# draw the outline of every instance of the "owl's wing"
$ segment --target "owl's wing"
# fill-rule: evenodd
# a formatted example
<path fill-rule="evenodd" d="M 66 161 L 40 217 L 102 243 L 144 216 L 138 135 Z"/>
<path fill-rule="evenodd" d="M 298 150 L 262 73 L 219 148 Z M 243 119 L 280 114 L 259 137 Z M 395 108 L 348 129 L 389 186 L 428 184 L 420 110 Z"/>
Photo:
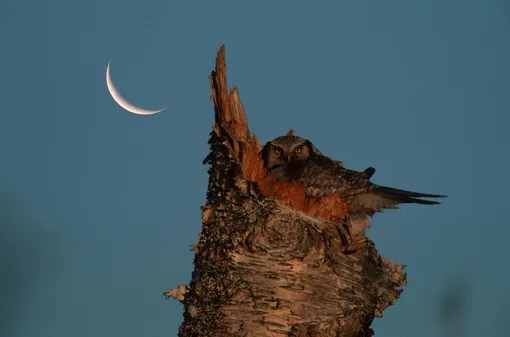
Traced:
<path fill-rule="evenodd" d="M 336 194 L 346 202 L 350 214 L 356 214 L 362 212 L 369 214 L 382 211 L 384 209 L 398 208 L 397 205 L 403 203 L 413 203 L 429 205 L 437 204 L 440 202 L 421 199 L 422 198 L 441 198 L 446 196 L 433 194 L 429 194 L 407 191 L 373 184 L 370 180 L 376 169 L 368 168 L 362 172 L 346 169 L 342 167 L 325 162 L 321 164 L 313 161 L 302 161 L 288 167 L 289 176 L 292 180 L 305 186 L 306 194 L 311 197 L 320 198 L 332 194 Z"/>
<path fill-rule="evenodd" d="M 442 198 L 447 196 L 435 194 L 430 194 L 408 191 L 374 184 L 369 180 L 375 172 L 375 168 L 369 167 L 362 172 L 343 168 L 338 166 L 332 167 L 331 165 L 325 168 L 329 172 L 334 173 L 337 179 L 334 184 L 334 193 L 345 199 L 346 203 L 351 214 L 362 212 L 369 214 L 373 214 L 376 212 L 380 212 L 384 209 L 393 209 L 398 208 L 397 204 L 408 203 L 412 203 L 428 205 L 440 204 L 437 202 L 420 198 Z"/>
<path fill-rule="evenodd" d="M 324 157 L 317 161 L 300 161 L 290 164 L 287 169 L 289 179 L 305 186 L 306 193 L 309 197 L 320 198 L 332 194 L 336 194 L 341 197 L 347 194 L 355 193 L 355 190 L 363 191 L 363 185 L 361 180 L 362 176 L 354 173 L 357 171 L 348 170 L 336 165 L 331 159 Z"/>
<path fill-rule="evenodd" d="M 423 199 L 420 198 L 443 198 L 447 196 L 443 195 L 422 193 L 403 190 L 373 184 L 368 190 L 361 193 L 351 195 L 345 200 L 348 200 L 348 207 L 350 211 L 355 212 L 362 211 L 371 214 L 376 212 L 380 212 L 384 209 L 393 209 L 398 208 L 397 204 L 412 203 L 427 205 L 431 205 L 440 204 L 440 202 Z"/>

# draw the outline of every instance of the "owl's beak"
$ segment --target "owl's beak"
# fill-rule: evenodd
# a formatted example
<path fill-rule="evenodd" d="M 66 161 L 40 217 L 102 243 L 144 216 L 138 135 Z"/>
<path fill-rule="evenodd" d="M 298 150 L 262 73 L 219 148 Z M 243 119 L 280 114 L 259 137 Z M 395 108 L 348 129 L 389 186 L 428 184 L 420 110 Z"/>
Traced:
<path fill-rule="evenodd" d="M 288 160 L 288 162 L 290 162 L 292 157 L 290 154 L 287 158 Z"/>

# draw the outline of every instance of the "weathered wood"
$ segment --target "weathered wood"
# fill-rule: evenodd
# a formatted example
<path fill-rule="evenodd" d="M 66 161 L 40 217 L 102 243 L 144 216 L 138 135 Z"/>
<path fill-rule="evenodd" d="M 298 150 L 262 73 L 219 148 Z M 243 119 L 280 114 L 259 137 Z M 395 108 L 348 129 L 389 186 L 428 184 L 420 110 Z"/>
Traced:
<path fill-rule="evenodd" d="M 237 89 L 228 90 L 225 51 L 223 45 L 217 55 L 215 70 L 210 77 L 216 122 L 209 143 L 212 151 L 204 162 L 210 165 L 207 201 L 202 211 L 203 229 L 195 249 L 195 272 L 183 300 L 185 308 L 184 319 L 179 331 L 180 337 L 197 336 L 370 336 L 374 333 L 369 327 L 375 317 L 381 317 L 383 310 L 397 300 L 406 282 L 406 275 L 403 271 L 404 266 L 385 259 L 379 255 L 372 242 L 364 238 L 362 248 L 351 254 L 344 254 L 345 247 L 349 245 L 349 232 L 338 219 L 345 219 L 346 211 L 343 203 L 337 196 L 320 200 L 306 200 L 302 186 L 287 183 L 279 185 L 265 170 L 258 154 L 261 148 L 256 136 L 251 137 L 245 112 Z"/>

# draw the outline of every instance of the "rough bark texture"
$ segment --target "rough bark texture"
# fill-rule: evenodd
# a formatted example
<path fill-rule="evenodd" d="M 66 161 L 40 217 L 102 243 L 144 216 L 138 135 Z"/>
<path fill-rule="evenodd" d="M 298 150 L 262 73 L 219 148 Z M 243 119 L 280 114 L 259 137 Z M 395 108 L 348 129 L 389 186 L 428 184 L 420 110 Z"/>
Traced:
<path fill-rule="evenodd" d="M 258 153 L 261 147 L 256 136 L 251 137 L 246 116 L 237 89 L 228 90 L 224 45 L 217 54 L 216 69 L 210 76 L 216 123 L 209 141 L 211 152 L 204 162 L 210 165 L 207 202 L 202 211 L 203 229 L 196 247 L 195 270 L 187 292 L 181 297 L 185 307 L 184 319 L 178 336 L 373 336 L 370 326 L 375 317 L 381 317 L 383 310 L 397 300 L 406 282 L 403 266 L 381 257 L 370 240 L 366 239 L 363 230 L 360 248 L 354 252 L 348 249 L 353 239 L 352 230 L 343 221 L 346 215 L 345 205 L 335 196 L 318 200 L 306 200 L 303 187 L 292 184 L 277 184 L 272 176 L 265 171 Z"/>

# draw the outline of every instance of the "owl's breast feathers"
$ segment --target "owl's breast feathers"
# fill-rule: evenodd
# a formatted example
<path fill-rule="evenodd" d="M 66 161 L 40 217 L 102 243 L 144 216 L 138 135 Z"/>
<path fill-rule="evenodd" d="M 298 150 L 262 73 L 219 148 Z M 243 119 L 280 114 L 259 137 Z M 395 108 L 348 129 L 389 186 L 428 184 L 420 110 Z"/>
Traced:
<path fill-rule="evenodd" d="M 249 179 L 257 182 L 257 185 L 262 195 L 269 198 L 274 198 L 285 204 L 289 204 L 295 209 L 315 217 L 330 221 L 334 219 L 344 219 L 347 215 L 347 209 L 345 203 L 336 194 L 331 194 L 322 198 L 314 198 L 310 199 L 310 195 L 306 190 L 305 186 L 289 178 L 286 167 L 275 167 L 269 170 L 265 168 L 262 160 L 256 161 L 247 166 L 251 168 L 244 173 Z"/>

